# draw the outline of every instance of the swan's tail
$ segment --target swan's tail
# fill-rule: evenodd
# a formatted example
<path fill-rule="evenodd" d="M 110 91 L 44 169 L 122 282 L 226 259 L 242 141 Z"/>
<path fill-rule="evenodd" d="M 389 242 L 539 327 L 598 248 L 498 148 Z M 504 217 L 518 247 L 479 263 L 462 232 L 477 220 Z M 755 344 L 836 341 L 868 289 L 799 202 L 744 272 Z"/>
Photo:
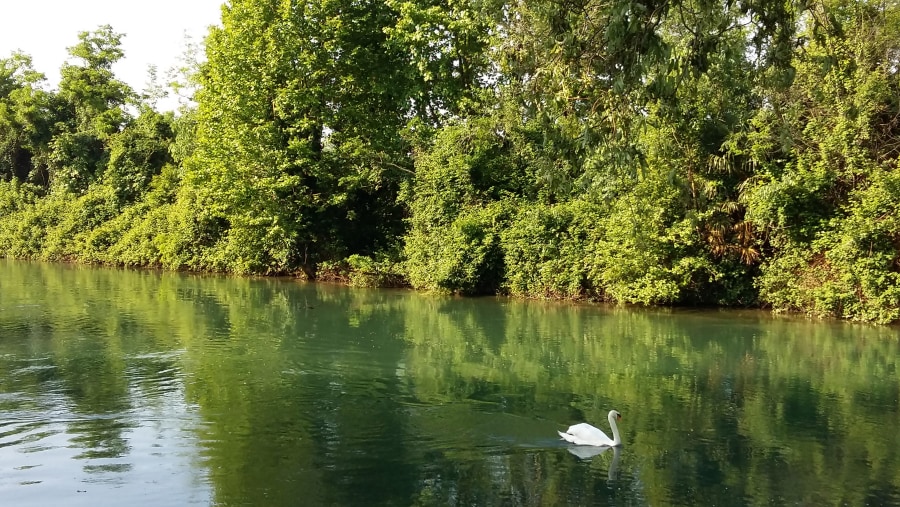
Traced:
<path fill-rule="evenodd" d="M 558 431 L 558 433 L 562 439 L 569 442 L 574 443 L 575 439 L 576 438 L 572 435 Z"/>

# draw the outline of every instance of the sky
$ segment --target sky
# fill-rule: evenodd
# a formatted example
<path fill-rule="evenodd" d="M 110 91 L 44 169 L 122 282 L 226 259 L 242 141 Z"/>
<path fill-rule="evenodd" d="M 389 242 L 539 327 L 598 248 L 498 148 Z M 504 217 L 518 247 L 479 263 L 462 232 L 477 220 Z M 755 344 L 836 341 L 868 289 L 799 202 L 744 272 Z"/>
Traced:
<path fill-rule="evenodd" d="M 32 56 L 34 69 L 47 75 L 49 86 L 55 89 L 59 80 L 59 68 L 69 56 L 66 49 L 78 43 L 78 32 L 94 30 L 101 25 L 110 24 L 115 32 L 124 34 L 122 46 L 125 56 L 113 69 L 117 77 L 139 92 L 146 88 L 148 67 L 152 64 L 157 65 L 159 77 L 164 77 L 169 69 L 176 66 L 186 46 L 186 34 L 196 42 L 202 41 L 210 25 L 219 24 L 222 0 L 154 0 L 150 2 L 139 2 L 132 0 L 0 0 L 0 58 L 7 58 L 16 49 Z"/>

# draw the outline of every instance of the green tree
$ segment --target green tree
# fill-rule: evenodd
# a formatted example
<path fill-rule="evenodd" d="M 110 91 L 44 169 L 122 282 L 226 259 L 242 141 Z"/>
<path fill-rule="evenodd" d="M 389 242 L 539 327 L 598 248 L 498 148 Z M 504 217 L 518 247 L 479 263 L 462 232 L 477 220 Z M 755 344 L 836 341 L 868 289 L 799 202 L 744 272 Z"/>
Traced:
<path fill-rule="evenodd" d="M 473 113 L 478 114 L 482 105 L 478 91 L 491 86 L 491 82 L 497 80 L 496 66 L 492 59 L 491 45 L 495 38 L 504 7 L 503 3 L 490 0 L 460 1 L 453 0 L 386 0 L 385 4 L 396 12 L 395 24 L 385 28 L 389 43 L 400 55 L 404 55 L 410 65 L 399 68 L 410 88 L 406 91 L 411 102 L 411 113 L 426 126 L 439 127 L 447 120 Z"/>
<path fill-rule="evenodd" d="M 212 256 L 219 267 L 245 272 L 283 272 L 301 268 L 313 276 L 317 262 L 355 253 L 368 254 L 387 245 L 402 224 L 395 200 L 398 182 L 408 173 L 407 145 L 400 134 L 407 120 L 408 102 L 404 56 L 386 43 L 385 29 L 395 22 L 395 13 L 377 0 L 351 4 L 330 0 L 309 3 L 247 0 L 234 2 L 224 9 L 222 28 L 214 28 L 206 42 L 208 60 L 203 69 L 198 100 L 196 152 L 187 163 L 187 182 L 207 211 L 205 221 L 221 223 Z"/>
<path fill-rule="evenodd" d="M 160 173 L 163 166 L 174 161 L 169 148 L 173 144 L 175 136 L 173 129 L 174 115 L 171 113 L 161 114 L 144 105 L 141 109 L 139 116 L 122 131 L 111 136 L 108 143 L 109 159 L 104 175 L 104 181 L 114 188 L 119 198 L 123 203 L 132 202 L 147 190 L 153 176 Z"/>
<path fill-rule="evenodd" d="M 455 220 L 503 210 L 493 221 L 511 229 L 502 236 L 503 254 L 490 264 L 505 265 L 505 281 L 486 283 L 466 279 L 460 287 L 503 287 L 519 295 L 605 298 L 623 302 L 666 303 L 704 302 L 753 303 L 751 282 L 760 253 L 737 196 L 737 186 L 752 174 L 752 162 L 730 149 L 761 102 L 754 89 L 762 71 L 781 61 L 775 57 L 791 27 L 792 12 L 764 3 L 723 5 L 694 2 L 664 2 L 651 4 L 585 2 L 568 4 L 529 2 L 509 5 L 494 33 L 492 56 L 499 70 L 492 93 L 481 93 L 481 110 L 468 110 L 466 119 L 444 127 L 426 148 L 416 152 L 416 182 L 410 193 L 411 231 L 407 238 L 408 265 L 413 286 L 456 288 L 455 277 L 440 268 L 470 261 L 461 252 L 476 253 L 483 245 L 469 240 L 449 247 Z M 748 15 L 757 24 L 746 29 Z M 508 179 L 501 188 L 493 180 Z"/>
<path fill-rule="evenodd" d="M 791 3 L 766 0 L 739 2 L 660 1 L 656 2 L 582 0 L 564 3 L 536 0 L 511 5 L 502 32 L 498 60 L 505 80 L 514 88 L 526 113 L 540 120 L 556 156 L 571 161 L 578 169 L 575 174 L 560 176 L 573 179 L 578 187 L 605 193 L 614 192 L 619 183 L 631 184 L 645 162 L 646 154 L 638 141 L 647 124 L 649 107 L 677 103 L 676 93 L 684 80 L 705 76 L 721 47 L 734 46 L 735 39 L 744 42 L 735 56 L 757 55 L 761 66 L 789 63 L 794 21 L 798 13 Z"/>
<path fill-rule="evenodd" d="M 121 47 L 122 34 L 117 33 L 107 24 L 92 32 L 80 32 L 79 43 L 69 49 L 70 56 L 79 60 L 78 64 L 67 62 L 62 67 L 58 96 L 62 107 L 55 129 L 49 159 L 51 181 L 68 190 L 82 192 L 86 190 L 89 184 L 102 174 L 109 160 L 109 153 L 106 144 L 111 136 L 121 131 L 131 118 L 124 107 L 135 95 L 129 86 L 115 78 L 111 66 L 124 56 Z"/>
<path fill-rule="evenodd" d="M 52 138 L 52 127 L 56 120 L 56 105 L 55 96 L 41 87 L 46 77 L 32 69 L 31 57 L 21 53 L 15 53 L 9 58 L 0 60 L 0 179 L 15 179 L 47 185 L 46 165 L 48 160 L 49 144 Z"/>
<path fill-rule="evenodd" d="M 767 235 L 768 258 L 759 282 L 763 298 L 779 309 L 801 310 L 814 314 L 885 322 L 900 319 L 900 252 L 896 240 L 900 231 L 892 218 L 896 211 L 895 199 L 887 198 L 894 190 L 900 151 L 896 141 L 900 132 L 900 114 L 897 49 L 900 45 L 900 7 L 895 3 L 834 1 L 812 3 L 803 31 L 803 46 L 795 58 L 796 78 L 790 88 L 772 91 L 752 122 L 756 129 L 749 137 L 749 149 L 762 171 L 746 185 L 742 198 L 746 202 L 750 218 Z"/>

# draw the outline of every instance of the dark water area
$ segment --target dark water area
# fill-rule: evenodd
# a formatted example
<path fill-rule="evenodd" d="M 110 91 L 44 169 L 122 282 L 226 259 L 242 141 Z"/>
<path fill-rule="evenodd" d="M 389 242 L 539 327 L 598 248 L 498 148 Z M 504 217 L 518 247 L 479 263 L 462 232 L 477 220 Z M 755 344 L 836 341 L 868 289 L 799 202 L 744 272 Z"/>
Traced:
<path fill-rule="evenodd" d="M 900 329 L 777 317 L 762 312 L 641 310 L 488 298 L 466 299 L 268 279 L 233 278 L 0 260 L 0 500 L 14 506 L 187 505 L 255 506 L 316 505 L 900 505 Z M 577 448 L 559 440 L 556 431 L 587 420 L 609 433 L 605 414 L 613 408 L 621 412 L 622 447 L 614 449 Z"/>

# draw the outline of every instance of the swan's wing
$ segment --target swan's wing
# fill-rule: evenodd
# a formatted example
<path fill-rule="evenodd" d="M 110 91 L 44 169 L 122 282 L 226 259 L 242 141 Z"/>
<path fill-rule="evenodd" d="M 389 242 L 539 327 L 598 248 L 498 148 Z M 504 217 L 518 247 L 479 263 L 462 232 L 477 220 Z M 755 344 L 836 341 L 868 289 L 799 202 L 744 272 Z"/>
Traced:
<path fill-rule="evenodd" d="M 581 423 L 569 427 L 565 435 L 560 433 L 565 440 L 580 445 L 586 445 L 605 446 L 612 445 L 612 440 L 601 430 L 587 423 Z"/>
<path fill-rule="evenodd" d="M 558 431 L 559 436 L 564 440 L 569 442 L 572 443 L 578 444 L 579 443 L 577 437 L 568 433 L 563 433 L 565 432 Z"/>
<path fill-rule="evenodd" d="M 611 440 L 603 431 L 587 423 L 581 423 L 569 427 L 566 433 L 568 433 L 584 440 Z"/>

